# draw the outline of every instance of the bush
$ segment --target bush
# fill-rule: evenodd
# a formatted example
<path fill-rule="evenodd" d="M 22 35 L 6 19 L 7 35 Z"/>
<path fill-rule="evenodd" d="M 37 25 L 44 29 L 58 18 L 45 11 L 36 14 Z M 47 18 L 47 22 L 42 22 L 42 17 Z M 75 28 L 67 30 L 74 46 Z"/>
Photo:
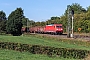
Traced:
<path fill-rule="evenodd" d="M 76 59 L 82 59 L 86 57 L 90 52 L 90 51 L 84 50 L 71 49 L 65 48 L 58 48 L 46 46 L 36 45 L 23 44 L 19 43 L 3 42 L 0 42 L 0 48 L 5 49 L 14 50 L 22 52 L 25 51 L 35 54 L 45 54 L 51 57 L 58 57 L 71 58 L 76 58 L 74 59 L 78 58 Z"/>

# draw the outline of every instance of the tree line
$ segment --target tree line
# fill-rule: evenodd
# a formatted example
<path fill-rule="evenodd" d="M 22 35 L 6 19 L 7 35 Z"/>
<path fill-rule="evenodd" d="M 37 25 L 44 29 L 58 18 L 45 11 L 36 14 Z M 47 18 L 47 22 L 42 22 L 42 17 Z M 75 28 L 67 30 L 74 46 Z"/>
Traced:
<path fill-rule="evenodd" d="M 80 4 L 76 3 L 72 3 L 72 5 L 69 5 L 72 7 L 70 8 L 74 10 L 74 32 L 79 32 L 78 30 L 78 28 L 81 28 L 81 31 L 80 32 L 83 33 L 89 33 L 90 31 L 90 7 L 89 5 L 86 9 L 81 6 Z M 66 9 L 64 14 L 62 16 L 58 17 L 57 16 L 53 17 L 52 17 L 48 20 L 44 22 L 36 22 L 36 25 L 40 25 L 42 26 L 48 24 L 63 24 L 64 32 L 68 31 L 67 30 L 67 27 L 68 23 L 67 25 L 68 17 L 68 10 Z M 40 23 L 41 23 L 42 24 L 40 24 Z"/>
<path fill-rule="evenodd" d="M 23 27 L 27 27 L 40 26 L 44 26 L 48 24 L 63 24 L 64 32 L 66 32 L 67 28 L 68 14 L 67 15 L 68 10 L 66 9 L 64 14 L 62 16 L 58 17 L 57 16 L 49 17 L 51 18 L 45 21 L 39 22 L 40 21 L 36 22 L 33 20 L 28 20 L 30 19 L 25 17 L 27 16 L 24 16 L 23 9 L 21 8 L 16 8 L 16 10 L 12 11 L 7 18 L 6 15 L 4 11 L 0 11 L 0 33 L 4 33 L 2 32 L 7 33 L 9 33 L 13 35 L 21 35 L 22 34 L 21 29 Z M 89 33 L 90 31 L 90 6 L 87 7 L 87 9 L 83 8 L 80 4 L 76 3 L 71 4 L 73 5 L 69 5 L 72 7 L 70 8 L 74 10 L 74 32 L 78 32 L 78 28 L 81 28 L 81 32 L 84 33 Z"/>

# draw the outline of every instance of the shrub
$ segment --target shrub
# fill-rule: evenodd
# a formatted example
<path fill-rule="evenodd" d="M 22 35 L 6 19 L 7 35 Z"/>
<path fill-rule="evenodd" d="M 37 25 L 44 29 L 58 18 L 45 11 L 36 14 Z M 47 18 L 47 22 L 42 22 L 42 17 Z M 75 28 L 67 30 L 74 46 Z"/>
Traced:
<path fill-rule="evenodd" d="M 19 43 L 3 42 L 0 42 L 0 48 L 5 49 L 14 50 L 22 52 L 25 51 L 35 54 L 45 54 L 51 57 L 58 57 L 71 58 L 76 58 L 74 59 L 78 58 L 76 59 L 82 59 L 86 57 L 90 52 L 90 51 L 84 50 L 71 49 L 65 48 L 58 48 L 46 46 L 36 45 L 23 44 Z"/>

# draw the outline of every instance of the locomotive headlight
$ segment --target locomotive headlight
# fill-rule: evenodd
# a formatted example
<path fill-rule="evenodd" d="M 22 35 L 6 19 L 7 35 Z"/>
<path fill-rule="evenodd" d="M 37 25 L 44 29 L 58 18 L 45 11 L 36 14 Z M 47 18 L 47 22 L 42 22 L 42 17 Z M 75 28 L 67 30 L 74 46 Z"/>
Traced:
<path fill-rule="evenodd" d="M 62 28 L 61 30 L 63 30 Z"/>
<path fill-rule="evenodd" d="M 58 29 L 57 28 L 57 30 L 58 30 Z"/>

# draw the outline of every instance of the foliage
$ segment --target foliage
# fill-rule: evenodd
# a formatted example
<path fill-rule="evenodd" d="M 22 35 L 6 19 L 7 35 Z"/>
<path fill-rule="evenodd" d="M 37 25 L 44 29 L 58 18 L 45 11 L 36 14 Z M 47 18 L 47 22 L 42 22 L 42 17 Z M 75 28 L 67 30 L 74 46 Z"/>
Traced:
<path fill-rule="evenodd" d="M 27 18 L 23 17 L 25 18 L 22 18 L 22 22 L 23 26 L 27 26 Z"/>
<path fill-rule="evenodd" d="M 51 17 L 51 20 L 61 19 L 59 17 Z"/>
<path fill-rule="evenodd" d="M 60 57 L 69 58 L 82 59 L 86 57 L 87 55 L 88 57 L 88 55 L 90 52 L 90 51 L 84 50 L 68 49 L 66 48 L 59 48 L 44 46 L 38 45 L 34 45 L 24 44 L 18 43 L 4 42 L 0 42 L 0 48 L 5 49 L 13 50 L 23 52 L 24 51 L 29 52 L 35 54 L 43 54 L 47 55 L 51 57 Z"/>
<path fill-rule="evenodd" d="M 2 30 L 3 31 L 6 31 L 6 16 L 5 12 L 1 11 L 0 12 L 0 34 Z"/>
<path fill-rule="evenodd" d="M 35 25 L 35 22 L 32 20 L 27 19 L 29 18 L 23 17 L 22 20 L 23 27 L 31 27 Z"/>
<path fill-rule="evenodd" d="M 21 35 L 22 22 L 22 19 L 24 15 L 23 16 L 23 12 L 22 8 L 17 8 L 15 11 L 11 12 L 11 13 L 8 18 L 7 23 L 7 27 L 6 25 L 7 32 L 13 35 Z"/>

